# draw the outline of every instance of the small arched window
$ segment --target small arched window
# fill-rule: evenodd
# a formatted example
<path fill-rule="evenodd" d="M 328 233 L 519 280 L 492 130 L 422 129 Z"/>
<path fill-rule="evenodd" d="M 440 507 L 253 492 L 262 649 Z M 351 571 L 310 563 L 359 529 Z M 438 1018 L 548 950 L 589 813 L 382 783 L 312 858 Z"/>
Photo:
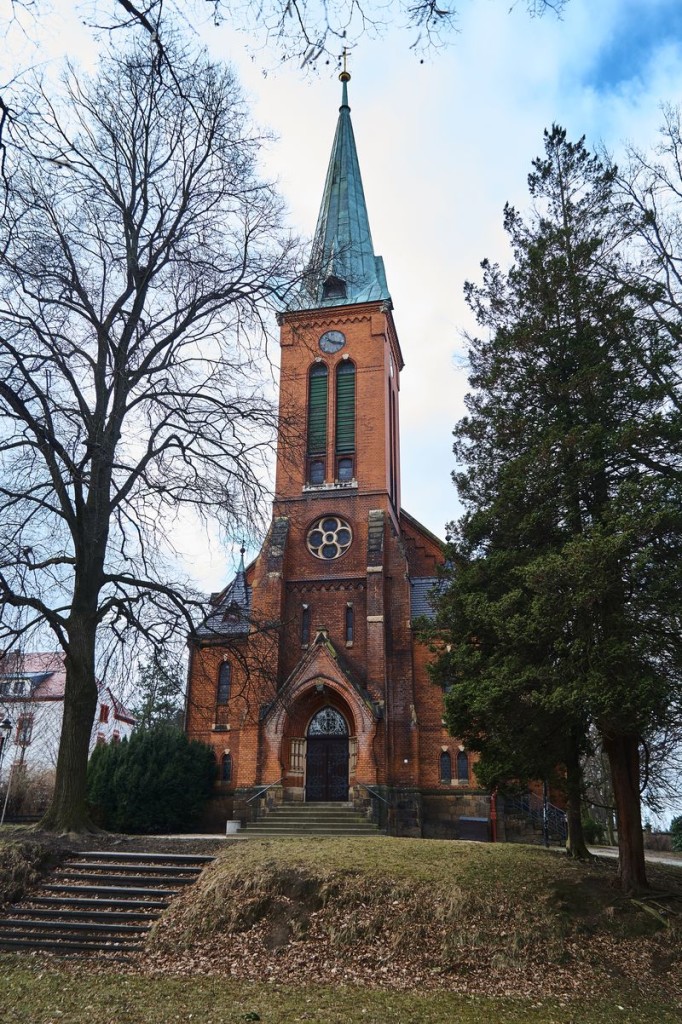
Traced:
<path fill-rule="evenodd" d="M 221 781 L 227 783 L 232 782 L 232 758 L 231 754 L 227 752 L 223 754 L 221 761 Z"/>
<path fill-rule="evenodd" d="M 468 783 L 469 779 L 469 765 L 467 751 L 460 751 L 457 756 L 457 778 L 459 782 L 464 782 Z"/>
<path fill-rule="evenodd" d="M 345 638 L 346 644 L 352 644 L 354 640 L 354 611 L 352 602 L 348 602 L 345 611 Z"/>
<path fill-rule="evenodd" d="M 325 363 L 317 362 L 310 369 L 309 378 L 307 433 L 307 482 L 313 484 L 324 484 L 326 476 L 328 378 L 328 369 Z"/>
<path fill-rule="evenodd" d="M 217 705 L 226 705 L 229 701 L 231 689 L 231 666 L 229 662 L 223 662 L 220 667 L 218 675 L 217 700 Z"/>
<path fill-rule="evenodd" d="M 450 753 L 447 751 L 442 751 L 440 755 L 440 781 L 446 784 L 450 784 L 452 780 L 452 761 Z"/>

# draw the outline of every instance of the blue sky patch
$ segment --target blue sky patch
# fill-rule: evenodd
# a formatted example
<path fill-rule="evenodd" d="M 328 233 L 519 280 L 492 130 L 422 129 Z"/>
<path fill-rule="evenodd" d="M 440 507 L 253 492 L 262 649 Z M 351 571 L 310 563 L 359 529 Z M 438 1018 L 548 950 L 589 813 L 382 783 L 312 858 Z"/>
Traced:
<path fill-rule="evenodd" d="M 637 79 L 650 62 L 656 51 L 666 46 L 682 44 L 682 5 L 679 0 L 649 0 L 644 11 L 641 4 L 624 3 L 613 28 L 613 34 L 597 55 L 589 75 L 590 84 L 600 91 L 609 91 L 623 82 Z"/>

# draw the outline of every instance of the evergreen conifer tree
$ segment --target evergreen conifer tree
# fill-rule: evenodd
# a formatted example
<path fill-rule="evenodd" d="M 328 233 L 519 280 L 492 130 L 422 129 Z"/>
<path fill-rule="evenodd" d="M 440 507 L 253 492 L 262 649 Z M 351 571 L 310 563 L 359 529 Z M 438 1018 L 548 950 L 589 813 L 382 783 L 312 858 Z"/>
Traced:
<path fill-rule="evenodd" d="M 131 709 L 138 729 L 146 729 L 162 723 L 180 726 L 182 721 L 183 689 L 179 667 L 164 652 L 155 649 L 149 658 L 141 665 L 137 681 L 138 699 Z"/>
<path fill-rule="evenodd" d="M 216 770 L 214 754 L 210 747 L 197 741 L 190 741 L 180 730 L 166 724 L 160 724 L 150 729 L 133 733 L 131 737 L 119 743 L 95 747 L 88 766 L 88 798 L 99 824 L 114 831 L 136 833 L 155 833 L 167 831 L 187 831 L 196 823 L 211 792 Z"/>
<path fill-rule="evenodd" d="M 646 886 L 639 795 L 639 738 L 664 720 L 680 688 L 679 587 L 682 524 L 680 480 L 657 472 L 655 455 L 670 441 L 664 390 L 643 368 L 642 352 L 656 347 L 648 333 L 656 328 L 637 319 L 637 291 L 618 267 L 618 217 L 613 205 L 613 172 L 588 153 L 583 140 L 572 144 L 561 127 L 545 133 L 545 155 L 535 160 L 528 184 L 534 207 L 528 221 L 507 205 L 504 220 L 515 258 L 509 274 L 484 261 L 482 286 L 466 285 L 467 299 L 487 337 L 469 339 L 472 392 L 467 401 L 469 414 L 456 425 L 454 451 L 460 468 L 453 476 L 467 512 L 453 531 L 447 582 L 439 598 L 437 620 L 430 634 L 442 642 L 433 670 L 435 679 L 445 686 L 450 730 L 482 753 L 483 777 L 522 777 L 560 762 L 566 773 L 569 810 L 578 855 L 584 850 L 579 834 L 580 754 L 585 748 L 588 722 L 595 722 L 610 761 L 618 819 L 621 882 L 626 891 Z"/>

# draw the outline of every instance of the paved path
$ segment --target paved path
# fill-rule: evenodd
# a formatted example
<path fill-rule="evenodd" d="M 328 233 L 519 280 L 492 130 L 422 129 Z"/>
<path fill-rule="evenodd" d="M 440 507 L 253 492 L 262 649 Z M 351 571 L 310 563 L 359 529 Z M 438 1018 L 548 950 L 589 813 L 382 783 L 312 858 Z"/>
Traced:
<path fill-rule="evenodd" d="M 682 868 L 682 854 L 645 850 L 645 859 L 647 862 L 656 863 Z M 611 847 L 589 847 L 590 853 L 596 856 L 608 858 L 617 859 L 618 855 L 618 849 Z"/>

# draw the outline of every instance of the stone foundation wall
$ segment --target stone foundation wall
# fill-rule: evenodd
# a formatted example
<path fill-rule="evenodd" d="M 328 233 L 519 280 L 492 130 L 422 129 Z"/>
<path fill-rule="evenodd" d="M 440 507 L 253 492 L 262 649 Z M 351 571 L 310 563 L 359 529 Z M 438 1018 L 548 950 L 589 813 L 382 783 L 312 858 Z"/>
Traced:
<path fill-rule="evenodd" d="M 490 795 L 483 791 L 455 793 L 429 792 L 422 794 L 423 816 L 423 837 L 428 838 L 454 839 L 467 838 L 485 838 L 488 842 L 492 839 L 490 823 Z"/>

